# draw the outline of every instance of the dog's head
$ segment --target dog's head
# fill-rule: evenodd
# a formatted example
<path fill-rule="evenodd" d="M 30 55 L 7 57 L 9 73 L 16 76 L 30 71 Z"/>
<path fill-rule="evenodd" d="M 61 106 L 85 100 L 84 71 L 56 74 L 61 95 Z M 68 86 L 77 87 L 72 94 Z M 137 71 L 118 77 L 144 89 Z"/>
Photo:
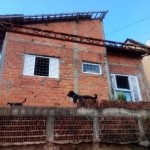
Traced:
<path fill-rule="evenodd" d="M 66 95 L 69 97 L 73 97 L 74 94 L 76 94 L 72 91 L 71 91 Z"/>

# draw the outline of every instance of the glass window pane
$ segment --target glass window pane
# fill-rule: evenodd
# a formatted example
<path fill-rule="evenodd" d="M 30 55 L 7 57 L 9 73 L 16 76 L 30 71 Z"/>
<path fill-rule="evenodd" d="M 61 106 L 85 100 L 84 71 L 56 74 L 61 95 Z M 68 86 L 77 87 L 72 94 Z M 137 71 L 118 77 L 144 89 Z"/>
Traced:
<path fill-rule="evenodd" d="M 97 64 L 87 63 L 83 63 L 83 72 L 88 73 L 100 74 L 100 66 Z"/>

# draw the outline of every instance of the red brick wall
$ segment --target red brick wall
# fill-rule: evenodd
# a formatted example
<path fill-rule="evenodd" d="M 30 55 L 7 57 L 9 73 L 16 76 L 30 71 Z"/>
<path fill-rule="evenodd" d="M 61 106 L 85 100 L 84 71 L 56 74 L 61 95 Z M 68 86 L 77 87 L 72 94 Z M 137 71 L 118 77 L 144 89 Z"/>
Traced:
<path fill-rule="evenodd" d="M 142 100 L 146 100 L 148 99 L 146 93 L 147 87 L 145 77 L 143 70 L 143 69 L 140 56 L 139 56 L 136 54 L 125 53 L 120 53 L 109 50 L 108 55 L 108 59 L 109 63 L 110 75 L 111 73 L 114 74 L 131 75 L 136 75 L 138 78 L 138 80 L 140 88 L 142 99 Z"/>
<path fill-rule="evenodd" d="M 75 105 L 71 102 L 69 102 L 69 98 L 65 95 L 71 90 L 78 89 L 78 92 L 83 95 L 84 94 L 89 95 L 98 94 L 99 100 L 104 99 L 108 99 L 107 95 L 108 91 L 108 83 L 106 73 L 106 67 L 104 57 L 104 47 L 91 46 L 82 44 L 78 44 L 50 39 L 36 37 L 24 35 L 20 34 L 8 33 L 5 40 L 6 44 L 6 49 L 2 50 L 6 52 L 4 56 L 4 63 L 2 73 L 0 92 L 0 106 L 6 106 L 7 102 L 22 102 L 27 97 L 27 101 L 23 104 L 26 106 L 67 106 L 71 107 Z M 54 78 L 27 76 L 22 75 L 24 59 L 24 53 L 31 54 L 60 57 L 60 73 L 61 81 L 59 82 Z M 77 24 L 73 22 L 50 23 L 47 27 L 45 24 L 30 25 L 30 26 L 48 30 L 53 30 L 55 31 L 68 33 L 97 38 L 102 38 L 102 30 L 100 21 L 82 21 Z M 82 73 L 82 61 L 86 61 L 90 62 L 99 63 L 102 65 L 102 75 L 94 75 L 86 74 Z M 75 80 L 74 69 L 76 68 L 78 75 L 77 80 Z M 76 57 L 78 58 L 74 58 L 75 53 L 75 49 L 77 49 Z M 75 64 L 76 59 L 78 63 Z"/>

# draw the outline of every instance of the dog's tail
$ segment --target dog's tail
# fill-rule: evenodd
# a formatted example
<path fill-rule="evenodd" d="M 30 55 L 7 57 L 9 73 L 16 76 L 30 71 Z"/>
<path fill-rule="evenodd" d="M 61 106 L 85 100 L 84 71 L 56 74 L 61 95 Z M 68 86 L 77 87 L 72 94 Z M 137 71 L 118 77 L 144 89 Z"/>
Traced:
<path fill-rule="evenodd" d="M 26 97 L 22 103 L 22 104 L 26 101 Z"/>
<path fill-rule="evenodd" d="M 94 99 L 97 99 L 97 94 L 93 94 L 95 95 Z"/>

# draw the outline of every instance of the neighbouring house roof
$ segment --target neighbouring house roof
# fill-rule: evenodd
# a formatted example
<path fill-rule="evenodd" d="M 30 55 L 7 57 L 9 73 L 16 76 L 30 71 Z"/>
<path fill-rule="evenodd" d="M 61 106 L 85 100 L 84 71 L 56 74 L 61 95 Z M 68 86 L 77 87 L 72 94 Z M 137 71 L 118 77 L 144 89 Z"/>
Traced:
<path fill-rule="evenodd" d="M 144 44 L 139 42 L 129 38 L 127 38 L 124 43 L 130 44 L 131 43 L 138 45 L 145 46 L 147 45 Z"/>
<path fill-rule="evenodd" d="M 109 11 L 93 11 L 91 12 L 79 12 L 67 13 L 51 14 L 47 14 L 31 15 L 16 14 L 12 15 L 0 15 L 0 21 L 5 22 L 17 24 L 23 24 L 40 23 L 47 23 L 61 21 L 77 21 L 77 22 L 81 20 L 98 20 L 102 21 L 107 13 Z"/>
<path fill-rule="evenodd" d="M 149 55 L 150 53 L 150 46 L 147 45 L 134 40 L 129 38 L 127 38 L 124 43 L 124 44 L 128 44 L 130 48 L 131 47 L 132 49 L 133 45 L 135 46 L 135 50 L 133 50 L 137 53 L 140 53 L 144 55 L 146 54 Z"/>
<path fill-rule="evenodd" d="M 114 45 L 110 46 L 112 45 L 107 46 L 107 49 L 113 52 L 114 51 L 119 52 L 123 52 L 128 53 L 137 54 L 137 56 L 139 55 L 143 56 L 146 55 L 150 55 L 150 46 L 148 46 L 139 42 L 136 41 L 132 39 L 127 38 L 124 43 L 116 42 L 114 42 Z M 120 49 L 115 49 L 118 48 Z"/>

